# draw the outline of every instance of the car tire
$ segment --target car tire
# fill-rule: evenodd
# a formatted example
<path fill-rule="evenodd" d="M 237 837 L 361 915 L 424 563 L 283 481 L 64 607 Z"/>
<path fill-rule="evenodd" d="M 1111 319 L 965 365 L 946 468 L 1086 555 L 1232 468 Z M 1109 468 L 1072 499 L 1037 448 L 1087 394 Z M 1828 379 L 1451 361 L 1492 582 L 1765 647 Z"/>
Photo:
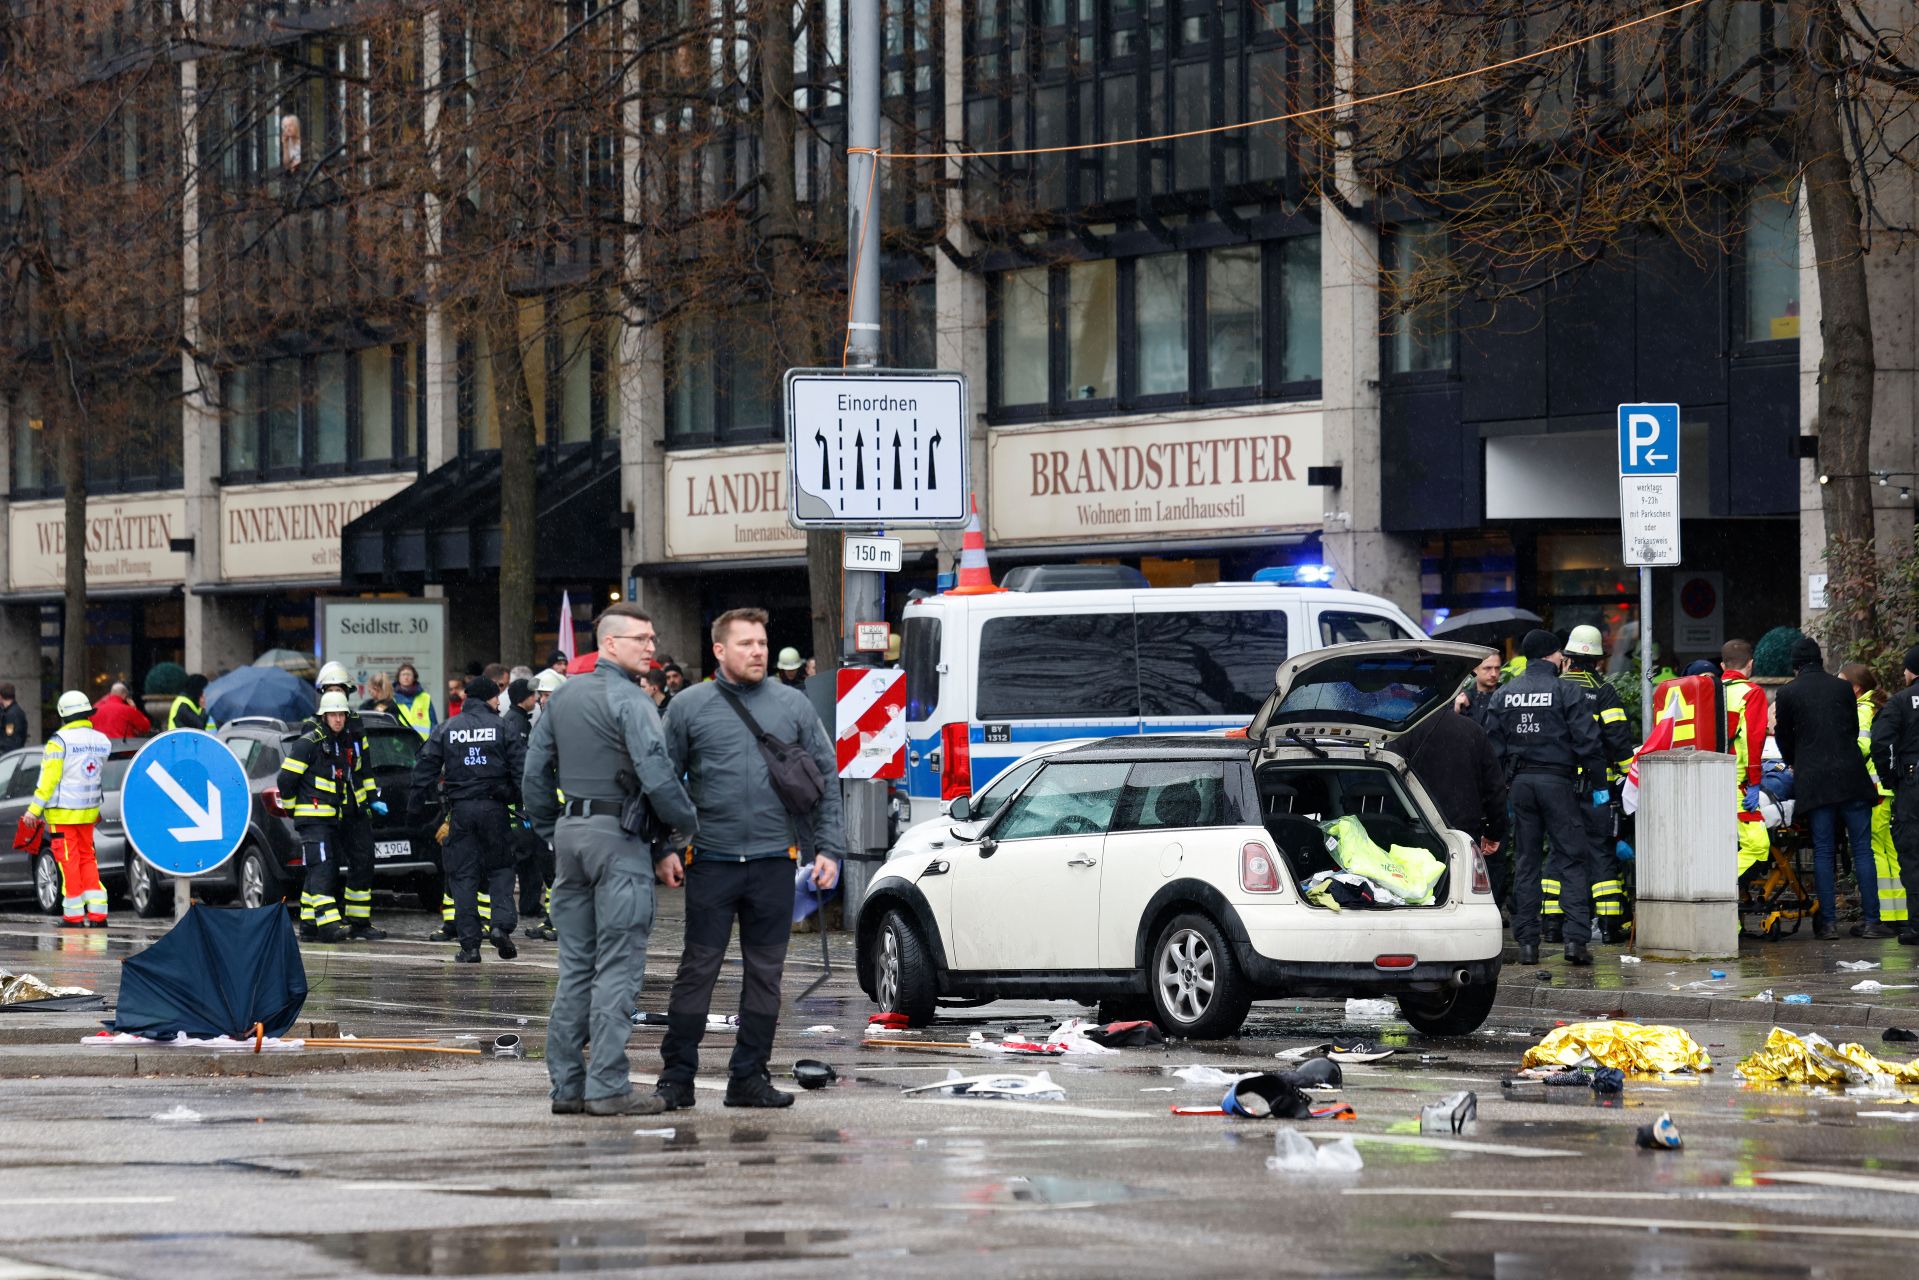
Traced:
<path fill-rule="evenodd" d="M 1398 1000 L 1401 1015 L 1416 1031 L 1428 1036 L 1460 1036 L 1472 1034 L 1486 1021 L 1496 1000 L 1497 981 L 1456 988 L 1428 996 L 1402 995 Z"/>
<path fill-rule="evenodd" d="M 1195 912 L 1177 916 L 1163 928 L 1151 951 L 1147 976 L 1156 1021 L 1164 1034 L 1191 1039 L 1219 1039 L 1233 1035 L 1243 1023 L 1251 1004 L 1251 992 L 1223 933 L 1210 917 Z"/>
<path fill-rule="evenodd" d="M 56 861 L 50 853 L 40 853 L 33 859 L 33 877 L 36 906 L 41 913 L 52 916 L 61 916 L 63 911 L 63 881 L 61 871 Z"/>
<path fill-rule="evenodd" d="M 264 853 L 252 846 L 244 851 L 236 876 L 235 902 L 242 907 L 251 908 L 280 902 L 285 895 Z"/>
<path fill-rule="evenodd" d="M 138 854 L 129 849 L 127 853 L 125 898 L 129 906 L 139 918 L 159 918 L 171 910 L 172 889 L 161 880 Z"/>
<path fill-rule="evenodd" d="M 917 928 L 902 912 L 893 909 L 885 916 L 870 942 L 875 1001 L 883 1012 L 904 1014 L 912 1027 L 926 1026 L 933 1020 L 937 998 L 937 982 L 933 967 Z"/>

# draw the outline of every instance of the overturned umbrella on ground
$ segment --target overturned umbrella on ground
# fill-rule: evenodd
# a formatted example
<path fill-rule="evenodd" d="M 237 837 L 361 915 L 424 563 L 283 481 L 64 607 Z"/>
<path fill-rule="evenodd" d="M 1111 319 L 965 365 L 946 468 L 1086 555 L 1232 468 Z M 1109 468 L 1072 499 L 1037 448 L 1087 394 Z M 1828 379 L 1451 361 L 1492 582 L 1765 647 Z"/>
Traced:
<path fill-rule="evenodd" d="M 259 1023 L 268 1037 L 283 1036 L 299 1017 L 308 989 L 295 935 L 284 907 L 277 903 L 256 908 L 210 908 L 197 904 L 164 936 L 123 963 L 121 985 L 111 1031 L 165 1039 L 183 1033 L 191 1037 L 247 1037 Z"/>

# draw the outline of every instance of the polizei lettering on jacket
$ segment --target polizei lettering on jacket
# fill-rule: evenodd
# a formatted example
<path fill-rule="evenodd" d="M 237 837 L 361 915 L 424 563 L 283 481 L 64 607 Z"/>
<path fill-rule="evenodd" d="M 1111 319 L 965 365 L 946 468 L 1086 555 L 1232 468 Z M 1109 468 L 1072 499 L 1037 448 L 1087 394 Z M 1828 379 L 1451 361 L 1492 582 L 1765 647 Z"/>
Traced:
<path fill-rule="evenodd" d="M 474 743 L 493 742 L 498 740 L 497 729 L 490 727 L 469 729 L 461 728 L 452 728 L 447 731 L 446 737 L 449 742 L 465 744 Z"/>
<path fill-rule="evenodd" d="M 1552 705 L 1553 696 L 1550 691 L 1525 694 L 1505 694 L 1505 705 L 1509 707 L 1547 707 Z"/>

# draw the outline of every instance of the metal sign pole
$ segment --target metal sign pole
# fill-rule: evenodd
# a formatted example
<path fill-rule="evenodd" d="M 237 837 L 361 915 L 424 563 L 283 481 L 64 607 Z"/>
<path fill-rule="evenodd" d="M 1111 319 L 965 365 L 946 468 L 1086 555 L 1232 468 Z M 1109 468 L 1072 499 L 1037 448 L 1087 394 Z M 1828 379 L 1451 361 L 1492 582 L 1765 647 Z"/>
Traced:
<path fill-rule="evenodd" d="M 1652 575 L 1650 567 L 1639 568 L 1639 594 L 1640 598 L 1639 621 L 1640 690 L 1642 703 L 1641 741 L 1650 736 L 1654 716 L 1651 644 L 1652 620 Z"/>

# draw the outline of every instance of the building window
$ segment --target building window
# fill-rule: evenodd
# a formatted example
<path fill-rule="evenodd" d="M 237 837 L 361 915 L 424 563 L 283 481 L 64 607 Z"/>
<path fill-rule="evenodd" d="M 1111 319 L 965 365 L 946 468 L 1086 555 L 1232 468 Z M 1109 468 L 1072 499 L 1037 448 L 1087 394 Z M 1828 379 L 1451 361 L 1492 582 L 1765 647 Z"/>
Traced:
<path fill-rule="evenodd" d="M 1388 372 L 1401 374 L 1442 371 L 1452 368 L 1452 344 L 1449 308 L 1443 293 L 1450 249 L 1445 228 L 1431 223 L 1413 223 L 1396 228 L 1389 239 L 1391 312 L 1388 318 Z"/>
<path fill-rule="evenodd" d="M 995 277 L 992 351 L 996 414 L 1013 418 L 1163 408 L 1172 404 L 1316 395 L 1321 363 L 1319 240 L 1311 236 L 1198 251 L 1073 263 L 1057 268 L 1023 268 Z"/>
<path fill-rule="evenodd" d="M 396 450 L 394 426 L 396 402 L 404 415 L 404 348 L 372 347 L 354 354 L 358 367 L 359 401 L 357 452 L 359 460 L 369 462 L 390 459 Z"/>
<path fill-rule="evenodd" d="M 340 468 L 345 466 L 348 451 L 347 374 L 347 358 L 345 352 L 332 352 L 315 357 L 312 363 L 313 375 L 311 406 L 314 428 L 313 466 L 320 468 Z"/>
<path fill-rule="evenodd" d="M 303 396 L 301 391 L 300 360 L 283 358 L 267 365 L 260 386 L 260 411 L 266 438 L 266 469 L 271 472 L 296 473 L 301 469 L 304 458 L 302 423 Z"/>
<path fill-rule="evenodd" d="M 223 402 L 224 407 L 223 424 L 224 445 L 223 474 L 230 476 L 256 474 L 260 469 L 259 438 L 255 368 L 243 367 L 228 372 L 224 379 Z"/>
<path fill-rule="evenodd" d="M 35 492 L 48 486 L 51 470 L 48 459 L 48 444 L 44 421 L 31 400 L 24 398 L 12 407 L 11 472 L 11 487 L 14 494 Z"/>
<path fill-rule="evenodd" d="M 683 442 L 712 440 L 716 433 L 710 326 L 704 316 L 680 319 L 669 330 L 666 377 L 668 386 L 667 433 L 669 440 Z"/>
<path fill-rule="evenodd" d="M 414 427 L 418 419 L 416 347 L 408 342 L 350 351 L 326 352 L 234 368 L 222 375 L 222 477 L 229 482 L 402 469 L 411 465 L 417 450 Z"/>
<path fill-rule="evenodd" d="M 1756 190 L 1742 217 L 1742 265 L 1744 280 L 1745 340 L 1751 342 L 1798 339 L 1800 331 L 1797 218 L 1793 192 L 1789 184 L 1779 184 Z"/>

